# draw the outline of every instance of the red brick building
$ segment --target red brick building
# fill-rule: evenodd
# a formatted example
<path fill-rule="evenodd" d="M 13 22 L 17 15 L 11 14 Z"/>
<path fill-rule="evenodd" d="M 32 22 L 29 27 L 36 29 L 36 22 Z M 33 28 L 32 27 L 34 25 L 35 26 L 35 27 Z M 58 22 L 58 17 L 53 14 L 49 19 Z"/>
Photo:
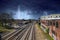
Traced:
<path fill-rule="evenodd" d="M 53 15 L 43 16 L 41 18 L 41 27 L 44 31 L 45 33 L 47 28 L 48 30 L 49 28 L 49 35 L 55 40 L 60 40 L 60 14 L 51 14 Z"/>

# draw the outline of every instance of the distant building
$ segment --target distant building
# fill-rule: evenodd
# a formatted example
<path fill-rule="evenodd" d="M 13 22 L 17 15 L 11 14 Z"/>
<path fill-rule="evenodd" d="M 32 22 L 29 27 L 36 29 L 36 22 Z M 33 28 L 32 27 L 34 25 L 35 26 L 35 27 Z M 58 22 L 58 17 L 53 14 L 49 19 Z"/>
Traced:
<path fill-rule="evenodd" d="M 49 34 L 52 38 L 53 37 L 54 40 L 60 40 L 60 14 L 50 14 L 52 15 L 42 16 L 41 17 L 41 27 L 44 31 L 45 33 L 47 29 L 49 30 Z"/>

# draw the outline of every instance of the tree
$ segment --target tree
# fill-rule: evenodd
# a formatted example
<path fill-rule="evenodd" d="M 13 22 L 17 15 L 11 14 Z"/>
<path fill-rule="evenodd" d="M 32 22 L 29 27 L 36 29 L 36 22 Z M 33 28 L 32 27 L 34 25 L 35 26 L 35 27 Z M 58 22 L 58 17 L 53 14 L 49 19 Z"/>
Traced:
<path fill-rule="evenodd" d="M 13 16 L 11 13 L 0 13 L 0 21 L 2 25 L 2 26 L 6 26 L 6 23 L 8 23 L 12 22 Z"/>
<path fill-rule="evenodd" d="M 38 18 L 38 22 L 40 26 L 40 18 Z"/>

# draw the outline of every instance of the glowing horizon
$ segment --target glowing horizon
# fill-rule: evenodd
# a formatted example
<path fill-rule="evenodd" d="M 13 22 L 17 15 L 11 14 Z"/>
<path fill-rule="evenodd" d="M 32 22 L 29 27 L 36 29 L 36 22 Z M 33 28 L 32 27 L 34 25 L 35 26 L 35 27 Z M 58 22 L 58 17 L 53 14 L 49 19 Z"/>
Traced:
<path fill-rule="evenodd" d="M 21 12 L 20 7 L 19 5 L 15 16 L 13 17 L 16 19 L 30 19 L 31 17 L 32 16 L 28 15 L 29 11 L 28 10 L 22 11 Z M 30 13 L 31 13 L 31 12 L 30 11 Z"/>

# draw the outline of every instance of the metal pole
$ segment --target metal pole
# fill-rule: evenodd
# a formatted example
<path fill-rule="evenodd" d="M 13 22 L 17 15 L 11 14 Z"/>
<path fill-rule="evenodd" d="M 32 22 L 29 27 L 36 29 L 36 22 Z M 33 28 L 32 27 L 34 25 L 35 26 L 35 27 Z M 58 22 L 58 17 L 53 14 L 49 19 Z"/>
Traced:
<path fill-rule="evenodd" d="M 2 40 L 1 36 L 1 32 L 0 35 L 0 40 Z"/>

